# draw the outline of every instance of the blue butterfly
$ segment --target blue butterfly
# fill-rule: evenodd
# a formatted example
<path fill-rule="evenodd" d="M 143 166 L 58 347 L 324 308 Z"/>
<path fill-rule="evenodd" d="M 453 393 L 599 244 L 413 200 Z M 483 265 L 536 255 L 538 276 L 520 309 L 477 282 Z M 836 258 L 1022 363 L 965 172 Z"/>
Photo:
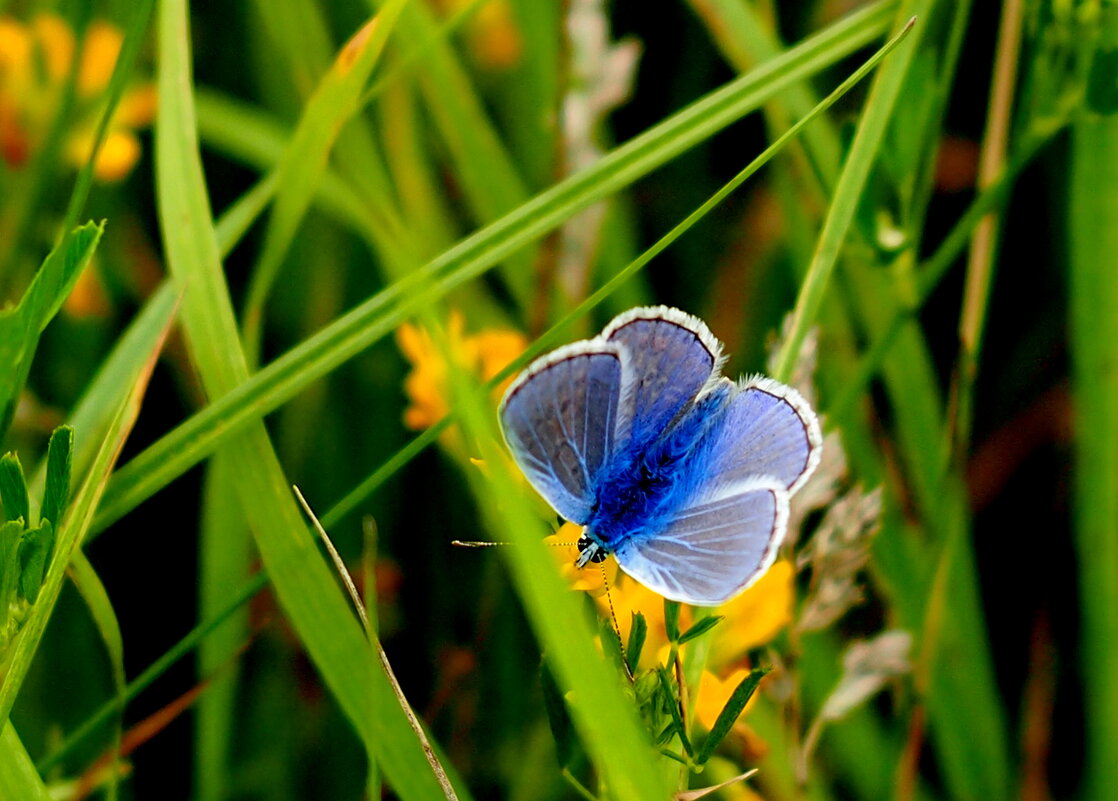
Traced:
<path fill-rule="evenodd" d="M 561 516 L 584 527 L 579 543 L 578 567 L 614 554 L 624 572 L 669 599 L 700 605 L 718 605 L 744 590 L 772 564 L 786 531 L 790 496 L 804 484 L 819 462 L 822 440 L 817 416 L 797 391 L 768 378 L 754 377 L 736 383 L 721 375 L 722 346 L 701 320 L 670 307 L 634 308 L 615 318 L 597 338 L 566 345 L 536 360 L 512 383 L 501 402 L 499 415 L 506 442 L 527 479 Z"/>

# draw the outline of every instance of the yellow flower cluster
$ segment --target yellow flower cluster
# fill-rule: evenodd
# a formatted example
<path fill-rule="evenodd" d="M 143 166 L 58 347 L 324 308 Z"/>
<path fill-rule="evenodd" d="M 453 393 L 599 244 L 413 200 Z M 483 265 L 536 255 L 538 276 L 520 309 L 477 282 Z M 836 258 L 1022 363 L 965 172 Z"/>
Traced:
<path fill-rule="evenodd" d="M 511 4 L 506 0 L 489 0 L 471 12 L 463 27 L 463 34 L 472 57 L 479 66 L 492 71 L 511 70 L 520 63 L 523 55 L 523 38 Z M 437 0 L 442 12 L 447 18 L 463 10 L 469 0 Z"/>
<path fill-rule="evenodd" d="M 65 140 L 63 155 L 69 165 L 80 167 L 89 158 L 104 97 L 124 39 L 120 29 L 104 20 L 90 23 L 81 41 L 80 61 L 74 66 L 75 52 L 79 50 L 74 33 L 66 21 L 54 14 L 40 13 L 27 24 L 8 16 L 0 17 L 0 157 L 12 170 L 23 166 L 41 147 L 60 109 L 67 82 L 73 73 L 75 82 L 75 122 Z M 106 182 L 118 180 L 129 174 L 142 152 L 134 130 L 151 123 L 156 106 L 154 86 L 147 82 L 127 91 L 120 100 L 93 168 L 96 179 Z"/>
<path fill-rule="evenodd" d="M 448 363 L 425 330 L 406 322 L 397 331 L 397 343 L 404 356 L 413 366 L 404 383 L 404 391 L 410 402 L 404 414 L 405 425 L 415 430 L 425 429 L 441 420 L 449 411 Z M 447 340 L 454 360 L 459 369 L 473 372 L 485 381 L 490 380 L 525 350 L 528 343 L 523 333 L 509 329 L 492 329 L 473 334 L 466 334 L 463 316 L 456 311 L 451 313 L 447 329 Z M 494 390 L 494 398 L 499 398 L 511 382 L 511 377 Z"/>

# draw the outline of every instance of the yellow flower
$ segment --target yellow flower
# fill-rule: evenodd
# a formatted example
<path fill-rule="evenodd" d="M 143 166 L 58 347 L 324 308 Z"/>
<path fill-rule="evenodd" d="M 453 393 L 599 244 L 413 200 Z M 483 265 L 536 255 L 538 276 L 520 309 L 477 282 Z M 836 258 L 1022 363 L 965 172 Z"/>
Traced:
<path fill-rule="evenodd" d="M 490 0 L 471 13 L 463 28 L 465 38 L 471 55 L 479 66 L 492 70 L 508 70 L 519 64 L 523 54 L 523 37 L 517 24 L 511 4 L 506 0 Z M 469 0 L 439 0 L 443 12 L 447 17 L 459 11 Z"/>
<path fill-rule="evenodd" d="M 12 169 L 23 165 L 42 144 L 59 110 L 67 79 L 71 74 L 76 45 L 73 31 L 62 17 L 42 12 L 27 25 L 9 17 L 0 18 L 0 156 Z M 105 95 L 123 43 L 123 35 L 117 27 L 105 21 L 93 21 L 86 30 L 76 75 L 74 123 L 62 150 L 69 165 L 80 168 L 89 159 Z M 149 124 L 155 114 L 154 87 L 148 82 L 125 92 L 110 122 L 105 140 L 94 163 L 94 176 L 101 181 L 116 181 L 128 174 L 142 151 L 134 130 Z"/>
<path fill-rule="evenodd" d="M 724 678 L 720 678 L 710 671 L 704 671 L 701 677 L 695 705 L 695 717 L 707 731 L 712 730 L 717 719 L 739 684 L 748 676 L 750 671 L 744 668 L 739 668 L 732 671 Z M 757 696 L 755 693 L 746 706 L 746 712 L 755 703 Z"/>
<path fill-rule="evenodd" d="M 607 589 L 616 586 L 618 570 L 616 559 L 611 556 L 601 563 L 590 563 L 582 568 L 575 567 L 579 554 L 577 542 L 581 534 L 581 527 L 571 522 L 565 522 L 555 534 L 545 538 L 545 543 L 551 546 L 562 575 L 574 590 L 584 591 L 595 597 L 603 596 Z"/>
<path fill-rule="evenodd" d="M 105 287 L 100 277 L 95 263 L 90 263 L 80 274 L 72 290 L 64 302 L 63 308 L 70 317 L 78 319 L 107 317 L 111 310 L 111 304 Z"/>
<path fill-rule="evenodd" d="M 449 386 L 447 364 L 441 351 L 435 346 L 427 332 L 409 323 L 404 323 L 397 331 L 397 343 L 404 356 L 413 366 L 404 383 L 404 389 L 410 403 L 404 414 L 405 425 L 416 430 L 427 428 L 444 418 L 449 410 Z M 471 335 L 464 333 L 464 321 L 461 314 L 452 311 L 449 319 L 447 337 L 452 355 L 459 368 L 471 371 L 487 382 L 527 348 L 527 341 L 522 333 L 508 329 L 494 329 Z M 494 400 L 499 399 L 511 381 L 511 377 L 494 390 Z"/>
<path fill-rule="evenodd" d="M 747 651 L 771 641 L 791 620 L 794 591 L 793 583 L 795 571 L 791 561 L 782 560 L 775 563 L 762 577 L 743 593 L 722 606 L 717 612 L 726 617 L 713 631 L 713 641 L 708 663 L 716 669 L 739 661 Z"/>

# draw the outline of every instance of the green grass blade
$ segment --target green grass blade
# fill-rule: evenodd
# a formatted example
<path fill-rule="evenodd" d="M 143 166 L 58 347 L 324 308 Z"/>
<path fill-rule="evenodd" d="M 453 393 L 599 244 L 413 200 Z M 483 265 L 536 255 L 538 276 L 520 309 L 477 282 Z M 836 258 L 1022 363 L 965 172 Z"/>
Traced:
<path fill-rule="evenodd" d="M 210 633 L 200 644 L 196 661 L 198 676 L 214 676 L 195 708 L 195 748 L 194 765 L 195 797 L 200 801 L 221 801 L 229 784 L 229 768 L 235 730 L 240 667 L 234 657 L 249 637 L 249 613 L 246 607 L 227 615 L 224 624 Z M 219 451 L 208 464 L 203 486 L 203 514 L 200 529 L 198 619 L 205 621 L 217 616 L 226 604 L 229 588 L 244 584 L 254 557 L 251 533 L 238 503 L 231 460 Z"/>
<path fill-rule="evenodd" d="M 488 396 L 478 387 L 468 384 L 470 378 L 452 369 L 452 379 L 464 432 L 488 467 L 486 480 L 478 470 L 470 468 L 469 476 L 483 516 L 496 540 L 512 542 L 510 547 L 500 549 L 507 561 L 513 580 L 560 690 L 568 699 L 571 717 L 588 753 L 613 796 L 622 801 L 641 801 L 668 797 L 668 789 L 650 745 L 649 736 L 639 724 L 632 703 L 622 692 L 622 678 L 594 647 L 595 628 L 588 619 L 580 597 L 565 585 L 544 542 L 541 521 L 528 510 L 525 485 L 515 482 L 509 471 L 509 461 L 501 446 Z"/>
<path fill-rule="evenodd" d="M 52 801 L 53 798 L 43 782 L 24 746 L 10 722 L 5 721 L 0 736 L 0 798 L 28 801 Z"/>
<path fill-rule="evenodd" d="M 104 644 L 109 659 L 117 714 L 114 724 L 112 744 L 114 759 L 107 765 L 108 773 L 106 797 L 111 801 L 117 797 L 119 780 L 121 775 L 120 754 L 122 737 L 124 692 L 126 686 L 123 639 L 116 613 L 104 585 L 92 565 L 81 550 L 76 550 L 70 563 L 71 577 L 89 611 Z"/>
<path fill-rule="evenodd" d="M 29 495 L 23 469 L 17 454 L 13 453 L 6 453 L 0 460 L 0 500 L 2 504 L 4 517 L 6 521 L 22 520 L 25 527 L 33 525 L 31 520 Z"/>
<path fill-rule="evenodd" d="M 830 208 L 806 277 L 800 290 L 793 319 L 793 328 L 786 338 L 775 372 L 776 380 L 789 380 L 808 331 L 815 322 L 832 273 L 850 228 L 871 168 L 876 159 L 895 102 L 900 92 L 907 70 L 920 39 L 920 31 L 913 31 L 916 19 L 910 19 L 900 35 L 908 34 L 909 41 L 901 45 L 877 76 L 835 189 Z M 909 8 L 920 4 L 909 3 L 905 6 Z"/>
<path fill-rule="evenodd" d="M 1075 491 L 1074 518 L 1079 569 L 1081 616 L 1080 668 L 1084 682 L 1085 754 L 1083 798 L 1095 801 L 1111 798 L 1118 783 L 1118 602 L 1118 451 L 1118 282 L 1113 265 L 1118 246 L 1118 123 L 1112 99 L 1114 46 L 1118 45 L 1118 16 L 1107 8 L 1103 14 L 1092 76 L 1102 91 L 1088 97 L 1088 104 L 1073 125 L 1068 225 L 1073 398 L 1075 413 Z"/>
<path fill-rule="evenodd" d="M 703 742 L 696 757 L 696 763 L 702 765 L 708 761 L 717 747 L 730 731 L 743 711 L 746 705 L 757 689 L 762 678 L 772 669 L 764 667 L 754 669 L 742 679 L 718 716 L 713 727 Z"/>
<path fill-rule="evenodd" d="M 571 177 L 456 246 L 426 266 L 420 275 L 401 281 L 358 306 L 211 404 L 129 463 L 116 475 L 98 527 L 100 530 L 214 450 L 222 437 L 273 409 L 396 328 L 403 320 L 447 291 L 483 273 L 505 255 L 554 227 L 581 209 L 638 178 L 748 112 L 754 110 L 780 88 L 813 73 L 876 37 L 887 22 L 886 14 L 876 6 L 843 19 L 755 72 L 736 80 L 622 146 L 586 170 Z M 446 274 L 437 291 L 417 292 L 417 287 L 431 274 Z"/>
<path fill-rule="evenodd" d="M 373 654 L 329 568 L 317 555 L 316 547 L 287 488 L 288 484 L 262 423 L 257 422 L 228 444 L 225 451 L 235 474 L 236 490 L 283 609 L 333 695 L 366 744 L 377 753 L 388 780 L 402 799 L 443 798 L 425 753 L 408 726 L 400 706 L 392 702 L 386 675 Z M 199 158 L 192 101 L 189 40 L 186 8 L 183 0 L 164 0 L 160 18 L 159 112 L 156 133 L 157 190 L 161 223 L 171 271 L 190 287 L 183 303 L 182 319 L 187 341 L 207 394 L 213 399 L 230 392 L 249 377 L 247 364 L 240 345 L 230 299 L 224 281 Z"/>

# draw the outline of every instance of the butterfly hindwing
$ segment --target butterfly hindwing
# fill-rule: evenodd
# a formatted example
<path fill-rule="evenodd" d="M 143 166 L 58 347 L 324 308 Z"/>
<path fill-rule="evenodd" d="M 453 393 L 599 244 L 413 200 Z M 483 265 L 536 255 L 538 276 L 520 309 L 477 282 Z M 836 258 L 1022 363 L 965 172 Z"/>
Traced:
<path fill-rule="evenodd" d="M 533 363 L 507 391 L 500 408 L 501 425 L 514 458 L 531 483 L 561 516 L 576 523 L 585 523 L 594 503 L 595 478 L 613 450 L 614 432 L 621 385 L 621 357 L 616 347 L 596 340 L 566 346 Z"/>
<path fill-rule="evenodd" d="M 619 565 L 626 573 L 667 598 L 697 605 L 718 605 L 744 590 L 772 564 L 786 529 L 788 510 L 788 495 L 780 481 L 759 477 L 719 495 L 704 496 L 660 519 L 654 529 L 621 544 L 615 551 Z"/>
<path fill-rule="evenodd" d="M 716 377 L 721 361 L 721 346 L 701 320 L 668 307 L 643 307 L 630 310 L 614 319 L 603 332 L 602 338 L 621 347 L 623 354 L 623 383 L 618 420 L 617 440 L 619 448 L 643 448 L 659 437 Z"/>

